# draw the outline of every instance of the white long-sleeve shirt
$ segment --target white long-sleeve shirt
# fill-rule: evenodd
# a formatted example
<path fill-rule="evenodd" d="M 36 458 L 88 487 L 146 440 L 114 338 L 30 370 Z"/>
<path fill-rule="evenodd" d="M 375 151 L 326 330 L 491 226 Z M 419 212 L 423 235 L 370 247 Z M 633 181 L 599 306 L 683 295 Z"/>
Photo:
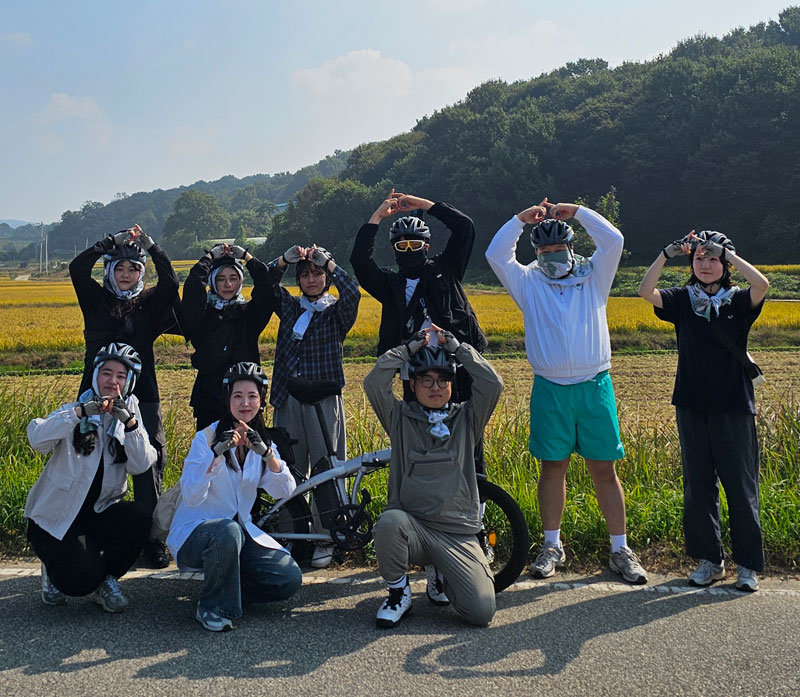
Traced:
<path fill-rule="evenodd" d="M 223 456 L 216 456 L 205 434 L 216 429 L 216 422 L 195 435 L 183 466 L 183 471 L 180 479 L 182 499 L 174 515 L 166 542 L 173 557 L 177 559 L 178 552 L 195 527 L 204 521 L 218 519 L 232 519 L 236 517 L 245 530 L 255 542 L 267 548 L 282 549 L 281 545 L 252 522 L 250 513 L 256 497 L 258 488 L 262 488 L 275 498 L 283 498 L 293 492 L 297 484 L 283 460 L 281 472 L 273 472 L 267 467 L 262 475 L 262 458 L 249 449 L 242 470 L 234 470 L 228 467 Z"/>
<path fill-rule="evenodd" d="M 596 245 L 596 252 L 591 256 L 592 272 L 588 276 L 553 279 L 534 269 L 533 264 L 523 265 L 516 260 L 516 245 L 525 224 L 515 215 L 497 232 L 485 253 L 488 263 L 523 313 L 526 353 L 534 373 L 559 384 L 573 384 L 592 379 L 597 373 L 610 368 L 611 352 L 606 310 L 609 293 L 622 252 L 624 240 L 620 231 L 598 213 L 581 206 L 574 217 L 586 228 Z"/>

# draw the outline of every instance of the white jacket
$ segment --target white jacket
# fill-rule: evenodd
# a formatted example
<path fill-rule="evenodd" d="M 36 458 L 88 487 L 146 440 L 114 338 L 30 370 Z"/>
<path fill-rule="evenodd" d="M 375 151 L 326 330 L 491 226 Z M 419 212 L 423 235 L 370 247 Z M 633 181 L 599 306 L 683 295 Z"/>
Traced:
<path fill-rule="evenodd" d="M 97 471 L 102 453 L 104 465 L 101 490 L 94 507 L 95 512 L 102 512 L 122 498 L 127 490 L 127 475 L 143 473 L 156 462 L 157 454 L 150 442 L 144 427 L 136 396 L 131 395 L 127 402 L 139 425 L 137 429 L 123 434 L 127 462 L 120 464 L 112 463 L 108 450 L 109 436 L 107 432 L 115 418 L 105 413 L 102 427 L 98 429 L 96 448 L 88 455 L 77 454 L 72 442 L 74 429 L 80 420 L 75 412 L 78 402 L 65 404 L 44 418 L 32 419 L 27 428 L 27 435 L 32 448 L 42 454 L 52 453 L 37 481 L 28 494 L 24 515 L 57 539 L 62 540 L 83 505 Z"/>
<path fill-rule="evenodd" d="M 166 542 L 173 557 L 177 560 L 179 550 L 197 525 L 208 520 L 237 518 L 252 539 L 264 547 L 278 549 L 283 548 L 272 537 L 255 526 L 251 520 L 251 510 L 259 488 L 265 489 L 274 498 L 284 498 L 294 491 L 296 482 L 283 460 L 281 472 L 273 472 L 266 467 L 262 477 L 262 458 L 249 449 L 241 472 L 227 467 L 224 456 L 215 456 L 205 433 L 214 431 L 217 422 L 195 435 L 184 463 L 180 480 L 182 500 L 174 515 Z"/>
<path fill-rule="evenodd" d="M 590 379 L 600 372 L 610 368 L 611 351 L 606 312 L 608 297 L 625 241 L 620 231 L 598 213 L 580 206 L 575 217 L 586 229 L 596 244 L 596 250 L 590 259 L 593 267 L 591 274 L 584 277 L 571 276 L 564 279 L 551 279 L 533 268 L 533 262 L 525 267 L 516 260 L 516 245 L 524 225 L 516 215 L 496 233 L 486 252 L 486 258 L 496 275 L 523 313 L 527 357 L 535 374 L 561 384 L 570 384 Z"/>

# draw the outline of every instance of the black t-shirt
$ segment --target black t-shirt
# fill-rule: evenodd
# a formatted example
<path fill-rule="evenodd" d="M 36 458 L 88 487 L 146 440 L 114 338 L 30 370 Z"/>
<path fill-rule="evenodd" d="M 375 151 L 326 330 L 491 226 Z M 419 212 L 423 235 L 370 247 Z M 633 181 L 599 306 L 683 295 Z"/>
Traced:
<path fill-rule="evenodd" d="M 678 364 L 672 402 L 675 406 L 699 410 L 713 410 L 731 413 L 755 413 L 754 391 L 752 382 L 739 361 L 718 338 L 711 324 L 718 324 L 735 344 L 746 350 L 749 330 L 763 308 L 763 301 L 752 309 L 749 289 L 736 290 L 730 304 L 721 307 L 718 317 L 712 309 L 710 322 L 692 310 L 688 288 L 682 287 L 659 290 L 664 308 L 654 307 L 656 316 L 675 325 L 678 348 Z"/>

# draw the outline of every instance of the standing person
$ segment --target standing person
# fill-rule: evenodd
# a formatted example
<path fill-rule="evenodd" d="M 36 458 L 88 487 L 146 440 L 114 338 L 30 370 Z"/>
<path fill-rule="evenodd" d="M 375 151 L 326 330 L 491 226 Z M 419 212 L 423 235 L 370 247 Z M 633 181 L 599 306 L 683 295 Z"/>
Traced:
<path fill-rule="evenodd" d="M 150 511 L 140 502 L 123 501 L 129 475 L 140 475 L 156 463 L 157 454 L 144 427 L 137 397 L 133 393 L 142 368 L 139 356 L 132 347 L 121 343 L 112 343 L 99 349 L 92 363 L 91 386 L 74 402 L 64 404 L 46 417 L 33 419 L 27 427 L 28 441 L 37 452 L 50 455 L 42 473 L 28 494 L 24 514 L 28 521 L 28 540 L 41 561 L 42 601 L 49 605 L 64 605 L 68 596 L 87 596 L 109 613 L 123 612 L 129 605 L 117 582 L 136 560 L 145 544 L 150 527 Z"/>
<path fill-rule="evenodd" d="M 688 579 L 692 585 L 707 586 L 726 577 L 721 539 L 718 483 L 724 487 L 729 509 L 733 561 L 738 565 L 737 589 L 753 592 L 759 588 L 757 574 L 765 568 L 760 516 L 759 489 L 759 454 L 755 422 L 754 384 L 747 370 L 753 365 L 746 353 L 749 331 L 762 310 L 769 282 L 756 268 L 737 255 L 731 240 L 719 232 L 705 231 L 695 235 L 693 230 L 688 236 L 665 247 L 648 270 L 639 286 L 639 295 L 653 305 L 656 316 L 675 325 L 678 347 L 678 363 L 672 403 L 675 407 L 681 450 L 684 488 L 684 531 L 687 553 L 700 562 Z M 655 288 L 667 259 L 688 254 L 692 274 L 684 287 L 664 289 Z M 751 286 L 743 290 L 732 284 L 730 268 L 732 264 Z"/>
<path fill-rule="evenodd" d="M 374 544 L 380 571 L 389 589 L 388 598 L 380 605 L 376 620 L 379 627 L 395 627 L 411 609 L 411 592 L 406 575 L 410 564 L 434 565 L 441 575 L 442 588 L 448 602 L 429 597 L 435 604 L 451 604 L 468 622 L 480 626 L 488 625 L 495 613 L 494 579 L 476 535 L 482 527 L 474 458 L 475 448 L 503 390 L 503 382 L 482 356 L 466 343 L 459 343 L 453 334 L 434 325 L 420 332 L 406 345 L 401 345 L 384 353 L 364 381 L 364 391 L 390 439 L 392 447 L 386 508 L 374 528 Z M 456 364 L 461 363 L 473 379 L 470 399 L 459 403 L 452 401 Z M 392 395 L 392 382 L 399 367 L 409 361 L 411 399 L 399 400 Z M 430 347 L 430 336 L 436 333 L 437 347 Z"/>
<path fill-rule="evenodd" d="M 250 517 L 259 487 L 277 499 L 287 496 L 295 489 L 295 480 L 270 439 L 262 416 L 268 379 L 256 363 L 243 362 L 230 367 L 221 383 L 222 418 L 196 434 L 184 463 L 180 481 L 182 499 L 171 523 L 167 543 L 180 568 L 203 569 L 204 581 L 196 611 L 196 620 L 208 631 L 225 631 L 233 628 L 232 620 L 242 616 L 242 601 L 262 603 L 285 599 L 294 594 L 302 583 L 301 571 L 289 553 L 270 536 L 255 526 Z"/>
<path fill-rule="evenodd" d="M 271 318 L 274 302 L 268 270 L 265 264 L 238 245 L 217 244 L 193 266 L 185 282 L 181 303 L 182 325 L 194 348 L 191 362 L 197 373 L 190 399 L 198 432 L 223 416 L 218 394 L 227 367 L 239 362 L 260 363 L 258 343 L 259 337 Z M 243 260 L 253 281 L 251 299 L 247 302 L 241 293 L 244 269 Z"/>
<path fill-rule="evenodd" d="M 488 343 L 461 284 L 470 259 L 475 237 L 475 228 L 470 218 L 450 205 L 392 191 L 358 232 L 350 259 L 356 277 L 363 288 L 383 305 L 379 330 L 378 355 L 408 340 L 418 331 L 429 328 L 434 324 L 453 333 L 458 341 L 468 343 L 480 353 L 486 350 Z M 380 220 L 395 214 L 402 214 L 389 228 L 389 242 L 393 248 L 398 270 L 379 267 L 372 258 Z M 411 213 L 416 211 L 427 212 L 445 224 L 451 233 L 443 252 L 428 258 L 431 235 L 430 229 L 422 218 Z M 459 400 L 468 400 L 471 395 L 471 377 L 466 369 L 458 368 L 454 385 Z M 447 599 L 441 590 L 441 580 L 433 566 L 426 567 L 429 594 L 444 603 Z M 478 472 L 484 473 L 483 437 L 479 437 L 476 443 L 474 461 Z M 407 365 L 399 367 L 405 397 L 411 398 Z M 435 332 L 430 340 L 436 344 Z"/>
<path fill-rule="evenodd" d="M 286 428 L 298 442 L 294 447 L 295 465 L 301 473 L 308 476 L 313 465 L 328 453 L 314 406 L 302 404 L 288 393 L 289 376 L 298 376 L 311 380 L 333 380 L 343 389 L 345 382 L 343 367 L 343 341 L 356 320 L 360 297 L 359 287 L 335 262 L 325 248 L 293 246 L 269 265 L 280 275 L 273 276 L 275 311 L 281 319 L 277 336 L 270 402 L 273 407 L 273 426 Z M 324 398 L 321 402 L 330 440 L 338 458 L 346 460 L 345 413 L 341 394 Z M 290 263 L 296 264 L 296 281 L 301 290 L 301 297 L 297 298 L 280 285 L 280 278 Z M 310 564 L 317 569 L 327 567 L 332 561 L 333 545 L 317 544 Z M 338 299 L 327 292 L 332 282 L 338 288 Z"/>
<path fill-rule="evenodd" d="M 605 307 L 623 248 L 623 237 L 619 230 L 595 211 L 570 203 L 549 204 L 546 198 L 540 204 L 529 207 L 511 218 L 496 234 L 485 254 L 490 266 L 523 313 L 527 357 L 535 373 L 530 402 L 530 453 L 541 461 L 538 498 L 544 531 L 544 542 L 531 568 L 531 575 L 539 579 L 553 576 L 566 559 L 559 533 L 566 499 L 566 474 L 572 452 L 582 455 L 593 481 L 598 503 L 605 519 L 611 542 L 610 569 L 632 584 L 646 584 L 647 575 L 634 552 L 627 545 L 624 494 L 613 463 L 625 455 L 619 432 L 613 388 L 609 374 L 611 354 Z M 597 248 L 588 260 L 572 252 L 573 230 L 563 221 L 574 217 L 587 229 Z M 537 259 L 526 266 L 515 260 L 516 245 L 526 223 L 535 223 L 530 236 Z"/>
<path fill-rule="evenodd" d="M 74 258 L 69 265 L 71 279 L 84 319 L 85 352 L 83 373 L 79 394 L 90 388 L 93 373 L 92 360 L 100 347 L 112 341 L 124 342 L 132 346 L 141 358 L 141 376 L 136 382 L 136 392 L 144 426 L 157 453 L 157 461 L 154 466 L 133 477 L 134 498 L 152 514 L 161 491 L 162 476 L 166 462 L 166 446 L 155 367 L 153 344 L 165 326 L 172 307 L 178 298 L 178 280 L 168 256 L 137 224 L 101 240 Z M 159 540 L 149 540 L 143 551 L 152 568 L 164 568 L 170 563 L 166 547 Z M 156 286 L 145 289 L 143 284 L 147 255 L 153 260 L 158 280 Z M 102 285 L 91 278 L 92 269 L 101 256 L 104 262 Z"/>

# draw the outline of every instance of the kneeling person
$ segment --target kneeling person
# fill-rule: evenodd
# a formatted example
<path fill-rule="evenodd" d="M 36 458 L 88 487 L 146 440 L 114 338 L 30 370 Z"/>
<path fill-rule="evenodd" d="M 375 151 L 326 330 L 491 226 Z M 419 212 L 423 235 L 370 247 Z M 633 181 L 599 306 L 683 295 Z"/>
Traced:
<path fill-rule="evenodd" d="M 428 596 L 439 605 L 449 599 L 455 610 L 473 625 L 488 625 L 495 613 L 494 584 L 492 574 L 476 536 L 480 529 L 480 507 L 474 461 L 474 445 L 482 434 L 503 389 L 502 380 L 474 348 L 435 326 L 419 333 L 408 343 L 385 352 L 364 381 L 366 395 L 390 438 L 392 447 L 386 508 L 374 528 L 374 542 L 380 571 L 389 588 L 389 595 L 377 612 L 377 626 L 394 628 L 411 609 L 411 593 L 406 573 L 410 564 L 435 565 L 440 573 L 444 594 Z M 453 384 L 457 363 L 461 363 L 472 379 L 472 394 L 466 402 L 453 403 Z M 414 396 L 407 401 L 397 400 L 391 392 L 395 372 L 408 360 L 410 384 Z M 437 334 L 438 348 L 427 346 L 432 332 Z"/>

